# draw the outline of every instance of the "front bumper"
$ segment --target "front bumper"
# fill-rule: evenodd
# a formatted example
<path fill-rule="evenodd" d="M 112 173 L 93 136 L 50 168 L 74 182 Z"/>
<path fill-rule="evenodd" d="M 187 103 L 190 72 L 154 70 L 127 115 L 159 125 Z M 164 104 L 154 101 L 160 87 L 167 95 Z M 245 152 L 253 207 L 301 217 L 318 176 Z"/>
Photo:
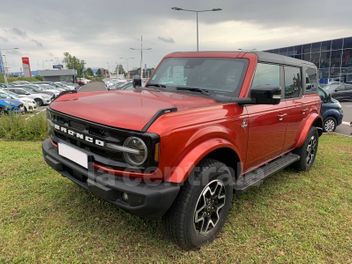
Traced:
<path fill-rule="evenodd" d="M 83 188 L 86 189 L 95 195 L 104 199 L 115 205 L 136 215 L 158 217 L 163 216 L 171 206 L 175 199 L 180 189 L 179 185 L 164 182 L 152 183 L 146 183 L 139 180 L 133 180 L 125 177 L 121 177 L 101 172 L 94 170 L 91 162 L 88 170 L 59 155 L 57 149 L 52 143 L 50 139 L 46 139 L 43 143 L 42 147 L 44 159 L 48 165 Z"/>

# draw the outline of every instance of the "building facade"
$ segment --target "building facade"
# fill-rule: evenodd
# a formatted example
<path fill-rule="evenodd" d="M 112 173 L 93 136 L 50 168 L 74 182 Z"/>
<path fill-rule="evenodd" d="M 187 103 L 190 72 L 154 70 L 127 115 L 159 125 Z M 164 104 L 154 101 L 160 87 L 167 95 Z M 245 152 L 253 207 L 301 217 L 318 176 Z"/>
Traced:
<path fill-rule="evenodd" d="M 62 70 L 43 70 L 38 72 L 38 75 L 42 77 L 46 81 L 60 81 L 75 82 L 77 74 L 77 71 L 72 69 L 64 69 Z"/>
<path fill-rule="evenodd" d="M 348 38 L 343 38 L 318 42 L 311 43 L 275 49 L 266 51 L 269 52 L 292 57 L 312 62 L 317 66 L 319 70 L 321 83 L 326 83 L 330 80 L 338 80 L 344 82 L 352 82 L 352 37 L 346 37 Z"/>

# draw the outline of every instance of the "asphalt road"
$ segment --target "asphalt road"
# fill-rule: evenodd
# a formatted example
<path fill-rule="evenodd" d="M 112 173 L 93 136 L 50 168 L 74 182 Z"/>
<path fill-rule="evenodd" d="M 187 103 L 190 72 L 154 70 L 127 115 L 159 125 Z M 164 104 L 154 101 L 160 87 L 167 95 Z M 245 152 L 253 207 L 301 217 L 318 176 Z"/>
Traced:
<path fill-rule="evenodd" d="M 352 102 L 343 102 L 345 103 L 341 103 L 344 113 L 343 124 L 342 124 L 336 129 L 336 133 L 352 136 L 352 128 L 350 125 L 352 121 Z"/>

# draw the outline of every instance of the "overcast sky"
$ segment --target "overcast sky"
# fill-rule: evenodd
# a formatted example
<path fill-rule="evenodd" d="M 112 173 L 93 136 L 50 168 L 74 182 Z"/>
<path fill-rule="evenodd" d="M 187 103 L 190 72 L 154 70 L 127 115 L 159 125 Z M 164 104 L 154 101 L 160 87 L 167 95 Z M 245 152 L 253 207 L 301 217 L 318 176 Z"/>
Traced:
<path fill-rule="evenodd" d="M 141 1 L 133 0 L 19 0 L 1 0 L 0 13 L 0 49 L 17 47 L 21 50 L 14 52 L 6 52 L 10 71 L 19 71 L 21 67 L 20 56 L 30 56 L 32 69 L 49 68 L 51 64 L 62 60 L 64 51 L 67 51 L 86 61 L 87 66 L 113 68 L 116 63 L 128 64 L 121 57 L 135 57 L 129 61 L 129 67 L 132 68 L 139 65 L 139 53 L 128 48 L 140 46 L 140 35 L 143 34 L 145 47 L 153 50 L 145 52 L 145 62 L 149 66 L 155 66 L 164 54 L 174 51 L 192 50 L 196 49 L 195 20 L 194 14 L 170 10 L 174 6 L 193 9 L 223 8 L 223 11 L 200 14 L 200 50 L 207 50 L 266 49 L 334 38 L 352 36 L 352 0 L 309 0 L 216 0 L 180 0 L 176 1 L 166 0 Z"/>

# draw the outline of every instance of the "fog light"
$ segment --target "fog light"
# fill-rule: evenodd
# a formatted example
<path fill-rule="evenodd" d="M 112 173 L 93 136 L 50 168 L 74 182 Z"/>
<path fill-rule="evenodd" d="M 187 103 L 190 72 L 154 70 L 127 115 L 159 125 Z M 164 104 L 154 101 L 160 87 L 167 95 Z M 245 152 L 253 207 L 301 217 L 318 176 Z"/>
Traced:
<path fill-rule="evenodd" d="M 122 200 L 126 202 L 127 202 L 129 197 L 128 198 L 128 194 L 124 192 L 122 195 Z"/>

